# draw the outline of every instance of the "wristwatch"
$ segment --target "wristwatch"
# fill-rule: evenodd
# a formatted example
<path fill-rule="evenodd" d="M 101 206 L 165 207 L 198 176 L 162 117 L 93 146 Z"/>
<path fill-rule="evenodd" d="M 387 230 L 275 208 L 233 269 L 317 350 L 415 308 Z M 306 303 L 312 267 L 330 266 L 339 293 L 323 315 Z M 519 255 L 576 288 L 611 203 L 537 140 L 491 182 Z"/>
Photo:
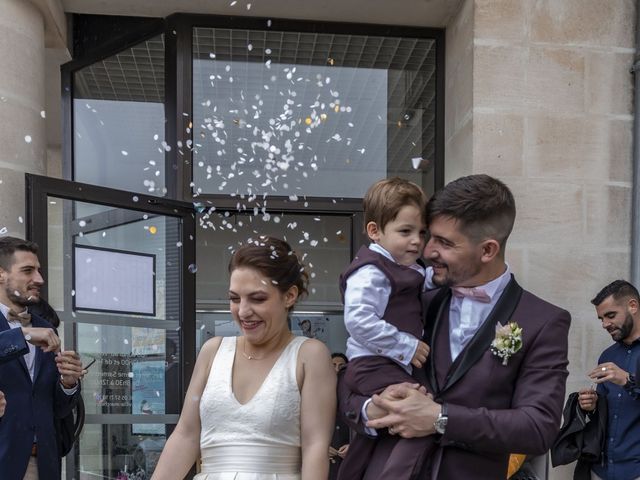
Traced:
<path fill-rule="evenodd" d="M 629 390 L 633 390 L 636 386 L 636 379 L 635 375 L 628 373 L 627 376 L 627 381 L 623 387 L 624 389 Z"/>
<path fill-rule="evenodd" d="M 441 406 L 441 411 L 438 416 L 434 423 L 434 426 L 436 433 L 443 435 L 445 432 L 448 420 L 447 406 L 444 402 Z"/>

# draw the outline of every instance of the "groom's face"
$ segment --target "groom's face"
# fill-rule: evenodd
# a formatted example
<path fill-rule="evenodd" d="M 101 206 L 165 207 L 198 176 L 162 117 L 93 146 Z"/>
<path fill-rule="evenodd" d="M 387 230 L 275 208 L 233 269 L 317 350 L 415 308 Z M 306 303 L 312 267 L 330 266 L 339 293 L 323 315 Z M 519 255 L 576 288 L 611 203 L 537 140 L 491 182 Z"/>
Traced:
<path fill-rule="evenodd" d="M 434 218 L 429 226 L 430 238 L 424 250 L 424 257 L 432 263 L 434 275 L 432 281 L 439 286 L 464 286 L 469 287 L 476 286 L 475 280 L 480 274 L 484 265 L 481 261 L 482 253 L 482 247 L 473 241 L 461 231 L 459 223 L 456 219 L 445 216 L 439 216 Z"/>

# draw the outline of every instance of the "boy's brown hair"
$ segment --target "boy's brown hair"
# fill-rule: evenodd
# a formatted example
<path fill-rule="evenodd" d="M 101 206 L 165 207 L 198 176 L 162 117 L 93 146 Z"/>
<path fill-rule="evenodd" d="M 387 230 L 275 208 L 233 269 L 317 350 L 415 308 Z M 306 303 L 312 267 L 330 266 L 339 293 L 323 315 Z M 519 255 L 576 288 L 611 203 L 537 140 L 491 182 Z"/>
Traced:
<path fill-rule="evenodd" d="M 380 180 L 372 185 L 367 191 L 363 200 L 364 214 L 364 227 L 366 233 L 366 227 L 369 222 L 375 222 L 378 228 L 383 231 L 386 225 L 395 219 L 401 209 L 408 205 L 413 205 L 419 209 L 423 218 L 425 217 L 427 198 L 422 189 L 416 184 L 407 180 L 397 177 Z"/>

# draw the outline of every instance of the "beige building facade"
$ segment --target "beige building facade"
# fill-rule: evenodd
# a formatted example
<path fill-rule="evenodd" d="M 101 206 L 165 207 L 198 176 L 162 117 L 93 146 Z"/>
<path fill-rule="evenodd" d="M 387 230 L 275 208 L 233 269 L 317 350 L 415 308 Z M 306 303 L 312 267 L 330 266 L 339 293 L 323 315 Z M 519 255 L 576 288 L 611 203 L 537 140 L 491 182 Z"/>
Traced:
<path fill-rule="evenodd" d="M 585 373 L 594 365 L 600 352 L 612 342 L 601 326 L 589 301 L 603 285 L 615 279 L 630 277 L 633 174 L 632 140 L 633 122 L 633 74 L 636 4 L 630 0 L 399 0 L 392 5 L 385 0 L 308 2 L 297 1 L 213 2 L 193 0 L 179 2 L 64 0 L 0 0 L 0 198 L 0 226 L 3 234 L 22 236 L 28 233 L 24 173 L 31 173 L 64 179 L 60 65 L 71 60 L 68 15 L 76 14 L 166 17 L 175 12 L 366 23 L 443 29 L 445 38 L 444 79 L 444 182 L 473 173 L 487 173 L 505 181 L 515 193 L 518 209 L 517 223 L 508 247 L 507 260 L 523 286 L 543 298 L 569 309 L 573 318 L 570 337 L 568 393 L 589 384 Z M 552 469 L 550 479 L 572 479 L 572 468 Z M 49 262 L 54 267 L 62 260 L 50 255 Z"/>

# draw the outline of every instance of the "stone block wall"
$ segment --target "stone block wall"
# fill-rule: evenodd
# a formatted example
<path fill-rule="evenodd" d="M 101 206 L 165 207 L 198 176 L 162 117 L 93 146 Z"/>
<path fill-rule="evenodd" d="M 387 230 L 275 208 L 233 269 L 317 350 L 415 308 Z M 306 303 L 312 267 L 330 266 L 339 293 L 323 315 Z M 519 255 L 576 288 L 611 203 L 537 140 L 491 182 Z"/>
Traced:
<path fill-rule="evenodd" d="M 632 173 L 633 75 L 629 72 L 634 55 L 635 2 L 628 0 L 465 0 L 447 28 L 445 154 L 445 174 L 447 181 L 469 173 L 487 173 L 501 178 L 513 189 L 518 207 L 516 225 L 507 250 L 507 259 L 523 285 L 541 297 L 569 309 L 573 318 L 570 340 L 568 393 L 588 385 L 585 373 L 596 364 L 599 353 L 611 343 L 610 337 L 602 328 L 589 301 L 602 286 L 617 278 L 629 278 Z M 551 479 L 571 479 L 572 468 L 553 469 Z"/>

